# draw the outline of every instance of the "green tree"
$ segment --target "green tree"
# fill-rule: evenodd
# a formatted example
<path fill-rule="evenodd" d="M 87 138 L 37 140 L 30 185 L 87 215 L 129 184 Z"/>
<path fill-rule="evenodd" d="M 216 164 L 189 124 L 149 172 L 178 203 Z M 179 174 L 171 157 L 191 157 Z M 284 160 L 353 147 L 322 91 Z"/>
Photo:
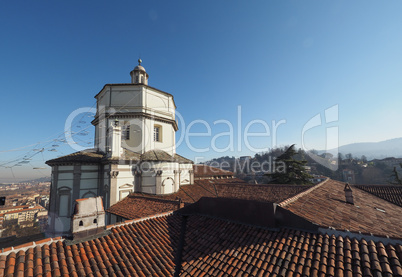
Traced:
<path fill-rule="evenodd" d="M 284 153 L 277 157 L 274 168 L 273 172 L 265 175 L 272 177 L 270 183 L 281 184 L 295 184 L 299 185 L 304 184 L 312 184 L 311 181 L 312 177 L 306 170 L 305 166 L 308 162 L 305 160 L 297 160 L 293 157 L 298 154 L 294 148 L 294 143 Z"/>
<path fill-rule="evenodd" d="M 398 172 L 396 168 L 397 167 L 394 167 L 393 172 L 391 176 L 391 178 L 392 178 L 390 182 L 391 184 L 402 185 L 402 181 L 401 177 Z M 402 168 L 402 163 L 400 163 L 400 167 Z"/>

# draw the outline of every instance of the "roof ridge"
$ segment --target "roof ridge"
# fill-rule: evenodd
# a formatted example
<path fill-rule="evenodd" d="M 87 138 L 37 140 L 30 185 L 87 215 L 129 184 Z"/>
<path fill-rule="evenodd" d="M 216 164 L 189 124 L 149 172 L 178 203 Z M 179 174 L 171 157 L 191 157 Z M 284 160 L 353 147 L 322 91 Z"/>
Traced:
<path fill-rule="evenodd" d="M 333 179 L 328 178 L 327 179 L 308 189 L 294 196 L 284 200 L 278 204 L 278 206 L 283 207 L 295 201 L 311 192 L 325 184 L 328 181 Z"/>
<path fill-rule="evenodd" d="M 140 195 L 131 195 L 131 194 L 127 197 L 134 198 L 139 198 L 153 200 L 157 200 L 162 202 L 166 202 L 174 204 L 178 204 L 176 203 L 179 202 L 179 199 L 175 200 L 166 199 L 155 197 L 146 196 Z"/>
<path fill-rule="evenodd" d="M 122 222 L 119 222 L 112 224 L 106 226 L 106 230 L 109 230 L 113 228 L 127 225 L 137 223 L 151 219 L 162 217 L 170 215 L 174 213 L 174 211 L 170 211 L 168 212 L 160 213 L 152 216 L 144 217 L 138 219 L 134 219 L 126 220 Z"/>
<path fill-rule="evenodd" d="M 62 241 L 66 240 L 65 239 L 59 236 L 59 237 L 52 238 L 48 238 L 36 241 L 33 241 L 15 246 L 4 248 L 1 249 L 0 256 L 5 255 L 5 256 L 13 252 L 18 252 L 22 250 L 25 251 L 30 248 L 32 248 L 38 246 L 42 246 L 46 244 L 49 245 L 54 242 Z"/>

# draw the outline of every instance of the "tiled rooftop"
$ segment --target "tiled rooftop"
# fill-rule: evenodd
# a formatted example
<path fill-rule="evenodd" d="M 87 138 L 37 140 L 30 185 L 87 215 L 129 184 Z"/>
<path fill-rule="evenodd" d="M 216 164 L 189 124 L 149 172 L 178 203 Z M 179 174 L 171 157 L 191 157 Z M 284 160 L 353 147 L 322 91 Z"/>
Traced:
<path fill-rule="evenodd" d="M 234 174 L 233 172 L 225 170 L 218 168 L 213 167 L 206 165 L 198 164 L 193 166 L 194 168 L 194 177 L 197 178 L 207 177 L 220 176 L 233 176 Z"/>
<path fill-rule="evenodd" d="M 181 186 L 178 192 L 170 195 L 152 195 L 136 193 L 131 194 L 111 207 L 106 211 L 127 219 L 139 218 L 177 209 L 174 204 L 163 202 L 151 200 L 156 199 L 176 201 L 179 199 L 186 203 L 193 203 L 197 201 L 202 197 L 219 197 L 274 202 L 278 203 L 303 191 L 309 188 L 308 186 L 284 185 L 254 185 L 246 184 L 238 179 L 217 179 L 211 180 L 206 179 L 202 180 L 196 180 L 194 185 L 187 185 Z M 241 182 L 239 183 L 230 183 L 232 182 Z"/>
<path fill-rule="evenodd" d="M 109 235 L 96 239 L 71 245 L 67 245 L 65 241 L 54 242 L 8 254 L 0 257 L 0 276 L 101 276 L 172 276 L 174 268 L 174 257 L 175 249 L 178 238 L 180 219 L 175 216 L 156 218 L 131 225 L 120 226 L 112 229 Z"/>
<path fill-rule="evenodd" d="M 360 240 L 304 232 L 285 229 L 274 231 L 198 216 L 194 216 L 189 218 L 182 264 L 181 276 L 402 276 L 402 269 L 400 264 L 402 256 L 402 245 L 385 245 L 371 241 Z"/>
<path fill-rule="evenodd" d="M 380 236 L 388 236 L 396 238 L 402 238 L 402 208 L 398 206 L 359 189 L 353 188 L 354 205 L 345 202 L 344 183 L 332 180 L 326 182 L 318 185 L 311 189 L 311 191 L 299 197 L 294 201 L 282 206 L 297 215 L 306 219 L 323 227 L 332 227 L 338 230 L 348 230 L 352 232 L 361 232 L 365 234 L 372 234 Z"/>
<path fill-rule="evenodd" d="M 80 163 L 97 163 L 101 161 L 104 156 L 104 154 L 98 152 L 97 153 L 95 149 L 88 149 L 81 151 L 77 152 L 57 158 L 47 161 L 46 164 L 51 165 L 61 163 L 67 163 L 71 162 Z"/>
<path fill-rule="evenodd" d="M 141 155 L 141 160 L 144 161 L 175 161 L 181 163 L 192 163 L 194 162 L 184 157 L 177 154 L 174 154 L 174 156 L 172 156 L 166 152 L 162 150 L 151 150 Z"/>
<path fill-rule="evenodd" d="M 402 186 L 398 185 L 356 185 L 353 187 L 356 187 L 372 194 L 383 199 L 402 207 Z"/>
<path fill-rule="evenodd" d="M 182 255 L 180 276 L 402 276 L 402 246 L 397 243 L 386 245 L 380 242 L 352 239 L 345 237 L 324 235 L 286 229 L 275 231 L 192 214 L 188 219 L 184 238 L 185 242 Z M 182 220 L 179 215 L 170 215 L 112 228 L 109 235 L 88 241 L 70 245 L 66 241 L 50 242 L 26 249 L 6 253 L 0 256 L 0 276 L 42 276 L 46 275 L 59 276 L 173 276 L 177 259 Z"/>
<path fill-rule="evenodd" d="M 109 160 L 114 160 L 118 158 L 108 158 L 104 153 L 98 152 L 94 149 L 88 149 L 81 151 L 77 152 L 57 158 L 45 162 L 49 165 L 53 165 L 67 163 L 98 163 L 102 161 Z M 180 155 L 176 154 L 172 156 L 166 152 L 161 150 L 152 150 L 145 153 L 141 155 L 130 150 L 123 148 L 123 153 L 121 158 L 125 160 L 144 161 L 169 161 L 181 163 L 193 163 L 192 161 Z"/>
<path fill-rule="evenodd" d="M 108 212 L 122 217 L 126 219 L 136 219 L 155 215 L 156 214 L 177 210 L 179 207 L 179 201 L 168 200 L 149 197 L 136 195 L 131 195 L 126 197 L 116 204 L 111 207 L 107 210 Z"/>

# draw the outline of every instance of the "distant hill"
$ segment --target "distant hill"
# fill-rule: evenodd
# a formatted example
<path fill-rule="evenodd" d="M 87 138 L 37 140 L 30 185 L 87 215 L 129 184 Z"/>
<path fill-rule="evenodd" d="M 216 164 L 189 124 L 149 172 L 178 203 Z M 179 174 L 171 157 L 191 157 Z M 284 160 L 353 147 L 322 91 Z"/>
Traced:
<path fill-rule="evenodd" d="M 379 142 L 373 142 L 355 143 L 342 146 L 339 147 L 339 153 L 342 153 L 344 155 L 351 153 L 355 157 L 359 158 L 364 154 L 368 160 L 377 159 L 382 159 L 388 157 L 393 157 L 398 158 L 402 157 L 402 138 L 396 138 Z M 326 152 L 334 154 L 336 153 L 336 149 L 332 149 Z M 323 153 L 325 151 L 319 151 L 319 153 Z"/>
<path fill-rule="evenodd" d="M 31 184 L 40 183 L 49 182 L 51 181 L 51 177 L 49 176 L 47 177 L 43 177 L 36 179 L 31 180 L 27 180 L 20 183 L 33 183 Z"/>

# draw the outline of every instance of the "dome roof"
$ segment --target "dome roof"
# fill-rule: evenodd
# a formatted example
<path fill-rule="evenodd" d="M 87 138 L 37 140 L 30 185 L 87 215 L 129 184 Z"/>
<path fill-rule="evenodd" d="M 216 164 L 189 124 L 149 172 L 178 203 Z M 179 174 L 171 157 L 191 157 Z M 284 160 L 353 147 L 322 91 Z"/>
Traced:
<path fill-rule="evenodd" d="M 135 71 L 139 70 L 137 71 L 142 71 L 146 72 L 145 68 L 143 66 L 139 65 L 137 65 L 134 69 Z"/>
<path fill-rule="evenodd" d="M 146 72 L 145 68 L 142 66 L 141 67 L 142 60 L 140 59 L 138 59 L 138 63 L 139 63 L 134 69 L 134 71 L 142 71 Z"/>

